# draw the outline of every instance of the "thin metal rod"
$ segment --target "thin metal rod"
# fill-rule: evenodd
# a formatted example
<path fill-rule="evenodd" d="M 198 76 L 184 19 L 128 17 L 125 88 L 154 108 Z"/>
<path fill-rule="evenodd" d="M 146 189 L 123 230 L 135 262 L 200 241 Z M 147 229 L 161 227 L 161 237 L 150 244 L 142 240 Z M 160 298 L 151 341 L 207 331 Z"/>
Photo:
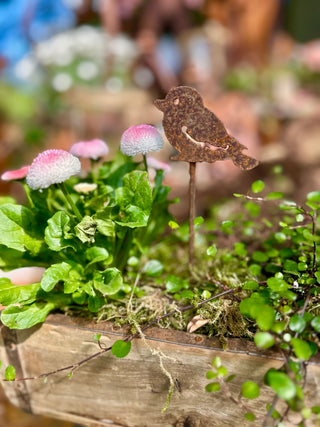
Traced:
<path fill-rule="evenodd" d="M 189 263 L 192 267 L 194 263 L 194 241 L 195 237 L 194 232 L 195 207 L 195 199 L 196 187 L 195 183 L 196 171 L 196 162 L 189 162 L 189 173 L 190 177 L 189 186 Z"/>

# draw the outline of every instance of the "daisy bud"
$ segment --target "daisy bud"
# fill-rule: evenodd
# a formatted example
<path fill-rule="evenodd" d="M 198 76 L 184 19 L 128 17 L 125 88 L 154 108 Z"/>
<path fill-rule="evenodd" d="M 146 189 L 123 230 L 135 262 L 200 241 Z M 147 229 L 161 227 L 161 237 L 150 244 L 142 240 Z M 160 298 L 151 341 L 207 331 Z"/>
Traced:
<path fill-rule="evenodd" d="M 95 183 L 91 183 L 83 182 L 77 184 L 73 187 L 76 192 L 86 194 L 92 192 L 97 189 L 97 184 Z"/>

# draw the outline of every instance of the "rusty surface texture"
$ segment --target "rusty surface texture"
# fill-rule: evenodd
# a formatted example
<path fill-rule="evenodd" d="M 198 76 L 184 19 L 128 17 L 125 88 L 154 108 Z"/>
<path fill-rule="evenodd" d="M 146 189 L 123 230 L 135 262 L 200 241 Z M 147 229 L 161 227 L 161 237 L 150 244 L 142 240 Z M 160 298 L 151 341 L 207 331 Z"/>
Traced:
<path fill-rule="evenodd" d="M 236 166 L 243 170 L 250 170 L 257 166 L 259 162 L 255 159 L 242 153 L 247 147 L 238 142 L 235 138 L 228 134 L 223 124 L 214 113 L 209 110 L 204 106 L 203 101 L 198 91 L 193 88 L 186 86 L 180 86 L 170 89 L 164 100 L 155 100 L 154 104 L 158 109 L 164 113 L 163 124 L 166 136 L 171 145 L 180 153 L 171 160 L 180 160 L 190 162 L 208 162 L 212 163 L 221 160 L 231 159 Z"/>

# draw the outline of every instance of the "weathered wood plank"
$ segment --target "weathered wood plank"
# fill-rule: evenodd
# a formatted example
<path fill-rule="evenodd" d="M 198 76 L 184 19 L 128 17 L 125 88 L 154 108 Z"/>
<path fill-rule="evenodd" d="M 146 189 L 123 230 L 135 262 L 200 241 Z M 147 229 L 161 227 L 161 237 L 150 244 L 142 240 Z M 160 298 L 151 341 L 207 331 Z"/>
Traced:
<path fill-rule="evenodd" d="M 214 426 L 247 425 L 244 419 L 242 410 L 234 405 L 221 393 L 207 393 L 204 389 L 207 382 L 206 373 L 210 368 L 213 357 L 220 356 L 228 371 L 237 375 L 235 380 L 230 384 L 230 390 L 237 396 L 243 381 L 250 379 L 257 382 L 261 387 L 264 373 L 271 367 L 279 367 L 282 363 L 281 358 L 274 352 L 262 352 L 258 354 L 253 344 L 240 340 L 229 340 L 226 352 L 222 349 L 217 339 L 176 331 L 153 328 L 145 332 L 148 334 L 147 345 L 140 339 L 133 340 L 131 353 L 125 359 L 117 359 L 110 353 L 106 353 L 82 366 L 68 380 L 67 373 L 50 376 L 46 384 L 41 380 L 36 380 L 13 383 L 3 383 L 5 393 L 11 402 L 24 409 L 40 414 L 88 425 L 141 427 L 146 426 Z M 6 338 L 0 342 L 0 357 L 3 363 L 12 363 L 12 349 L 18 355 L 20 366 L 19 376 L 35 376 L 73 364 L 98 351 L 98 347 L 93 337 L 97 333 L 102 333 L 102 344 L 108 346 L 121 337 L 125 331 L 115 330 L 111 324 L 96 324 L 57 315 L 51 317 L 40 327 L 24 331 L 14 331 L 18 343 L 11 342 L 11 348 L 5 347 Z M 167 356 L 163 361 L 165 367 L 171 374 L 177 385 L 168 409 L 164 414 L 160 412 L 165 403 L 169 386 L 169 380 L 160 367 L 159 357 L 151 353 L 150 348 L 162 351 Z M 312 401 L 320 390 L 320 363 L 316 360 L 308 369 L 308 396 Z M 267 387 L 263 386 L 264 393 L 258 398 L 247 403 L 255 414 L 265 413 L 265 405 L 272 400 L 273 395 Z"/>

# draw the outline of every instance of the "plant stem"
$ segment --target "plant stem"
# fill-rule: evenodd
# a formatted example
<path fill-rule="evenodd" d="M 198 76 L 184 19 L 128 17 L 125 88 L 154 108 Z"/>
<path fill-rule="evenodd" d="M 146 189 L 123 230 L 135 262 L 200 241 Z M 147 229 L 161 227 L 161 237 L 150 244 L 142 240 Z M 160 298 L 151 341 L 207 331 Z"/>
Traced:
<path fill-rule="evenodd" d="M 196 166 L 196 162 L 189 162 L 189 173 L 190 177 L 189 186 L 189 263 L 192 267 L 194 263 L 194 241 L 195 237 L 194 232 L 195 206 L 195 193 L 196 191 L 195 186 Z"/>
<path fill-rule="evenodd" d="M 63 183 L 57 184 L 63 193 L 69 204 L 72 211 L 73 211 L 77 218 L 80 223 L 82 221 L 82 217 L 77 207 L 72 199 L 66 187 L 64 181 Z"/>
<path fill-rule="evenodd" d="M 32 199 L 30 192 L 30 187 L 25 183 L 23 183 L 23 185 L 25 192 L 27 198 L 30 206 L 33 210 L 35 207 L 35 206 Z"/>
<path fill-rule="evenodd" d="M 148 174 L 148 168 L 146 155 L 144 153 L 143 155 L 143 159 L 145 170 Z"/>
<path fill-rule="evenodd" d="M 93 160 L 95 159 L 90 159 L 91 169 L 91 174 L 93 183 L 97 184 L 96 167 L 97 161 Z"/>

